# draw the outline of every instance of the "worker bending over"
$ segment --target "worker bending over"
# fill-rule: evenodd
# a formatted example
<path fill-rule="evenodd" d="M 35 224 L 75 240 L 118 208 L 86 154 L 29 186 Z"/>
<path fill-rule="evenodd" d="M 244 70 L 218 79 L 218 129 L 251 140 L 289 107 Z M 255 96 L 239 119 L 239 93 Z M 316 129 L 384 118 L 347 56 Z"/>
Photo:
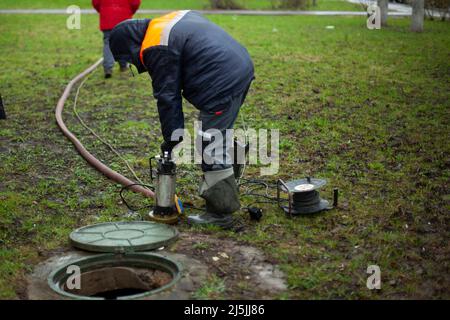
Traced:
<path fill-rule="evenodd" d="M 254 67 L 247 50 L 222 29 L 196 11 L 176 11 L 155 19 L 139 19 L 127 20 L 117 25 L 112 31 L 110 38 L 110 47 L 115 59 L 128 61 L 136 67 L 139 73 L 148 71 L 152 79 L 153 93 L 156 99 L 164 142 L 161 146 L 162 152 L 170 152 L 182 139 L 172 139 L 172 135 L 176 129 L 184 129 L 184 118 L 182 108 L 182 96 L 200 111 L 199 119 L 202 125 L 200 136 L 202 140 L 201 146 L 203 179 L 200 188 L 200 195 L 206 201 L 206 213 L 188 217 L 188 222 L 195 224 L 212 224 L 227 228 L 233 224 L 232 213 L 240 209 L 238 190 L 233 172 L 231 152 L 226 141 L 225 131 L 232 128 L 254 76 Z M 206 132 L 210 129 L 217 129 L 224 135 L 220 152 L 208 151 L 207 146 L 214 141 Z"/>

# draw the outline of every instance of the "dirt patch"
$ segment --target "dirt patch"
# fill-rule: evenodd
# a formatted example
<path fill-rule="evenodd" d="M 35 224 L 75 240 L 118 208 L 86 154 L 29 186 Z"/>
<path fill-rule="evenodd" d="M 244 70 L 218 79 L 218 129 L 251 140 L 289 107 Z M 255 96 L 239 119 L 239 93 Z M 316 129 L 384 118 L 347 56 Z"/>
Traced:
<path fill-rule="evenodd" d="M 280 293 L 287 289 L 287 287 L 284 275 L 277 266 L 269 262 L 262 251 L 256 248 L 225 238 L 217 238 L 212 235 L 202 234 L 192 234 L 182 233 L 178 242 L 169 250 L 189 255 L 207 265 L 212 272 L 220 278 L 224 279 L 225 287 L 224 296 L 228 298 L 241 299 L 268 299 L 278 297 Z"/>

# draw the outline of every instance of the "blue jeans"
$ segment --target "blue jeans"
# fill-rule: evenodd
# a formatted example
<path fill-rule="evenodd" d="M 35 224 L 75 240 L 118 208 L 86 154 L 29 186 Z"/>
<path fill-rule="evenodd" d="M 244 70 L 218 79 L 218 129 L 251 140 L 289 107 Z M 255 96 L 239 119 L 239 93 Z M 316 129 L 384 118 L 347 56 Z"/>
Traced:
<path fill-rule="evenodd" d="M 104 71 L 107 72 L 111 72 L 114 66 L 115 61 L 109 46 L 109 39 L 111 31 L 112 30 L 104 30 L 103 33 L 103 44 L 104 42 L 103 51 L 103 55 L 104 59 L 103 63 Z M 122 67 L 126 67 L 127 64 L 126 61 L 119 61 L 119 65 Z"/>

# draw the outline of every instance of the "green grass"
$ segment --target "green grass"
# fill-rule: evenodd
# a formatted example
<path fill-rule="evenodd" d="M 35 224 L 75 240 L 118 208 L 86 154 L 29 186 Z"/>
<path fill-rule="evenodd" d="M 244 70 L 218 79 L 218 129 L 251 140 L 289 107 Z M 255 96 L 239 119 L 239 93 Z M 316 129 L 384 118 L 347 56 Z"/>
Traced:
<path fill-rule="evenodd" d="M 212 299 L 223 299 L 223 295 L 225 291 L 226 287 L 225 286 L 224 280 L 214 275 L 213 275 L 195 292 L 194 292 L 192 297 L 195 299 L 205 300 Z"/>
<path fill-rule="evenodd" d="M 0 0 L 0 9 L 25 8 L 35 9 L 40 8 L 65 8 L 71 5 L 78 5 L 82 8 L 91 8 L 91 0 L 54 0 L 50 1 L 46 0 Z M 206 9 L 210 8 L 209 1 L 207 0 L 142 0 L 141 8 L 146 9 Z M 309 10 L 321 10 L 356 11 L 361 11 L 361 6 L 347 2 L 344 0 L 318 0 L 316 7 L 310 7 Z M 272 2 L 269 0 L 236 0 L 244 9 L 258 9 L 260 10 L 273 9 Z"/>
<path fill-rule="evenodd" d="M 222 26 L 247 47 L 255 63 L 256 78 L 242 112 L 248 125 L 255 128 L 280 128 L 282 155 L 279 177 L 285 179 L 310 175 L 329 179 L 329 185 L 323 191 L 323 196 L 330 198 L 333 186 L 339 187 L 341 194 L 340 209 L 310 217 L 287 219 L 276 206 L 264 205 L 264 219 L 259 223 L 253 223 L 242 233 L 207 230 L 210 234 L 239 240 L 262 249 L 271 261 L 277 261 L 286 274 L 290 290 L 281 298 L 449 298 L 448 267 L 448 242 L 449 120 L 450 24 L 426 21 L 423 34 L 410 34 L 408 19 L 390 19 L 390 27 L 377 31 L 367 30 L 364 17 L 250 17 L 210 16 L 212 20 Z M 101 37 L 95 15 L 83 17 L 81 31 L 67 31 L 64 16 L 0 15 L 0 66 L 0 89 L 9 119 L 0 123 L 0 298 L 17 298 L 24 285 L 23 276 L 49 251 L 67 245 L 67 236 L 74 228 L 96 222 L 130 219 L 118 196 L 119 187 L 89 167 L 55 125 L 54 107 L 67 82 L 101 56 Z M 148 75 L 131 78 L 128 74 L 116 74 L 111 81 L 104 81 L 100 70 L 89 78 L 81 92 L 78 109 L 84 119 L 128 158 L 140 176 L 148 181 L 147 157 L 156 153 L 161 140 L 155 104 Z M 64 117 L 69 127 L 104 162 L 128 176 L 125 166 L 80 126 L 71 113 L 70 98 Z M 192 171 L 179 173 L 179 195 L 184 200 L 196 202 L 198 170 L 188 167 Z M 366 290 L 366 267 L 371 264 L 379 264 L 382 274 L 382 291 Z M 198 291 L 198 297 L 228 297 L 227 289 L 217 280 Z M 186 112 L 187 123 L 191 124 L 196 112 L 188 106 Z M 248 176 L 258 177 L 258 168 L 248 167 Z M 205 232 L 183 226 L 179 228 L 186 232 Z M 335 25 L 335 30 L 325 29 L 326 25 Z"/>

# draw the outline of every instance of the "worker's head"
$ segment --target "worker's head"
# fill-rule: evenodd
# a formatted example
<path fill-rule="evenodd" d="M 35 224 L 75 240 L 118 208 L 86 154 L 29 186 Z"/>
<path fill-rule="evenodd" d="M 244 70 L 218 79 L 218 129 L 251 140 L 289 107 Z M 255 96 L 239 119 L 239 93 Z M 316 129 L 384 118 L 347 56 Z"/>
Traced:
<path fill-rule="evenodd" d="M 139 73 L 146 72 L 145 66 L 140 62 L 140 53 L 141 45 L 144 39 L 147 28 L 151 20 L 149 19 L 130 19 L 122 22 L 113 28 L 109 41 L 111 51 L 116 61 L 126 61 L 134 65 L 137 69 Z"/>

